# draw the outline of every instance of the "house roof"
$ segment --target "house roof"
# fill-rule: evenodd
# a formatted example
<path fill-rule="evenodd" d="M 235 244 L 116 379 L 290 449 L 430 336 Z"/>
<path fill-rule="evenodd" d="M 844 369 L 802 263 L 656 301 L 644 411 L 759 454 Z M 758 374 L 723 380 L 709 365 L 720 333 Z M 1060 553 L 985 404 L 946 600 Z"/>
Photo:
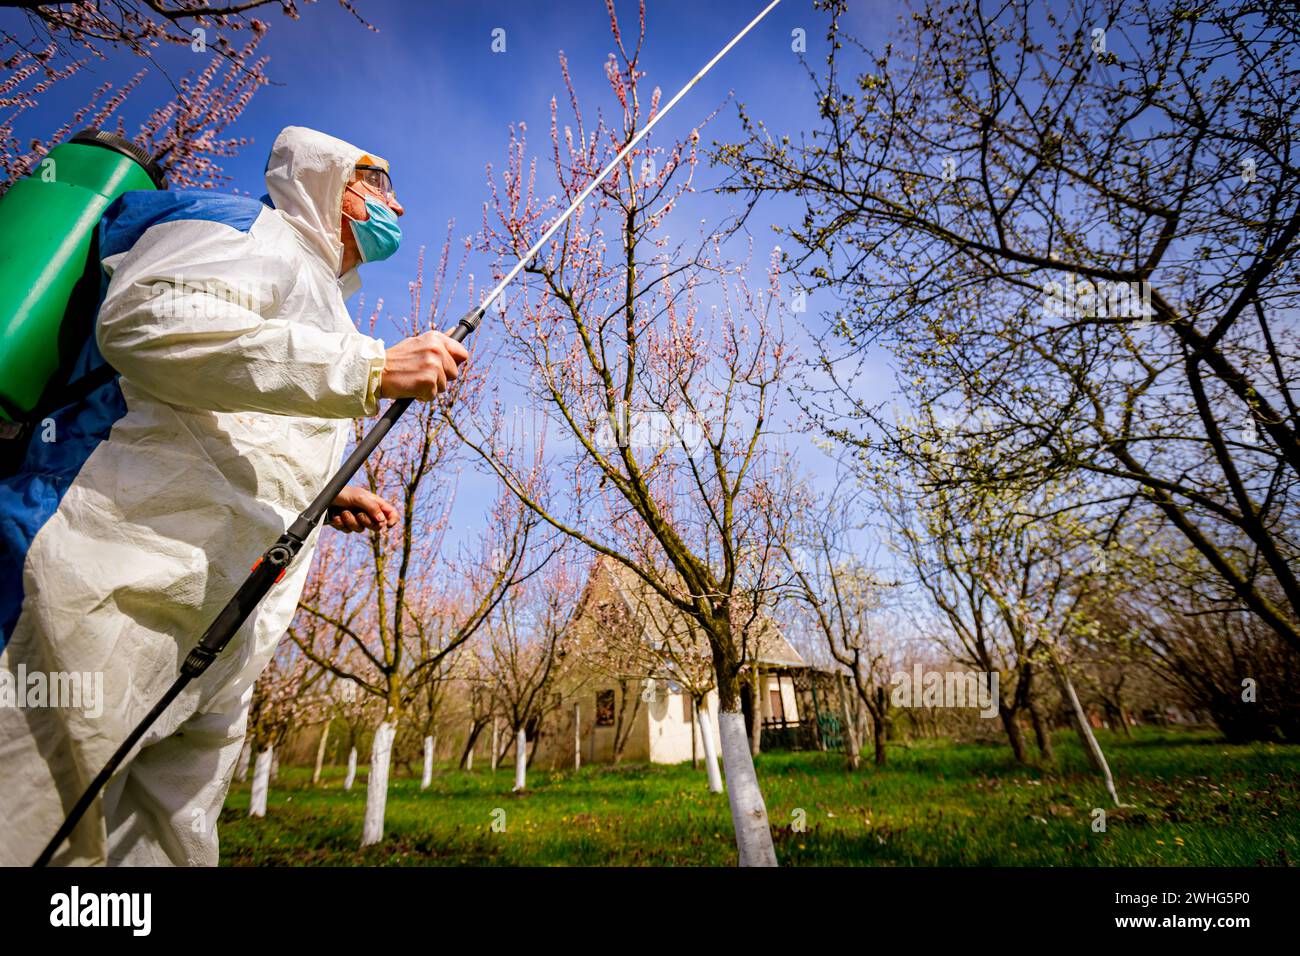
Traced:
<path fill-rule="evenodd" d="M 692 642 L 698 644 L 701 655 L 709 655 L 709 648 L 706 639 L 695 622 L 675 608 L 637 574 L 618 561 L 601 557 L 592 566 L 588 587 L 589 595 L 597 576 L 602 576 L 630 613 L 641 622 L 645 633 L 650 640 L 671 637 L 682 647 Z M 804 667 L 807 663 L 782 634 L 774 621 L 766 613 L 760 612 L 755 622 L 757 649 L 749 654 L 761 664 L 789 667 Z"/>

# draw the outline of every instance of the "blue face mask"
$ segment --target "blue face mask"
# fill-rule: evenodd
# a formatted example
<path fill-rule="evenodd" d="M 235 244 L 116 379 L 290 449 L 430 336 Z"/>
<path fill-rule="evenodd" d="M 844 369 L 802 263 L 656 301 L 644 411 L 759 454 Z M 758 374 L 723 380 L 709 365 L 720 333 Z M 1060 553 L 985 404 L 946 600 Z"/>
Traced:
<path fill-rule="evenodd" d="M 368 215 L 366 220 L 349 219 L 362 261 L 367 263 L 386 259 L 392 256 L 400 246 L 401 231 L 396 214 L 389 206 L 378 200 L 354 191 L 363 198 Z"/>

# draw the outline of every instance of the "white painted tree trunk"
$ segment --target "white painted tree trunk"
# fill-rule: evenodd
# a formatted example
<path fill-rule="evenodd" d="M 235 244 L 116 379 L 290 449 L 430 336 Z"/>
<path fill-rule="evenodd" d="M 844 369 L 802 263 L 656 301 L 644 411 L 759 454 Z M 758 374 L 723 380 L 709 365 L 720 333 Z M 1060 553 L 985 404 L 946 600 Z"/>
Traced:
<path fill-rule="evenodd" d="M 241 782 L 246 781 L 252 752 L 250 740 L 246 737 L 241 750 L 236 770 L 236 779 Z"/>
<path fill-rule="evenodd" d="M 468 750 L 465 762 L 465 768 L 468 772 L 473 769 L 473 765 L 474 749 L 472 744 Z M 473 722 L 471 722 L 469 729 L 470 738 L 472 739 L 474 727 L 473 726 Z"/>
<path fill-rule="evenodd" d="M 249 812 L 249 816 L 266 817 L 267 801 L 273 759 L 273 747 L 269 747 L 258 753 L 254 770 Z"/>
<path fill-rule="evenodd" d="M 756 866 L 774 867 L 778 865 L 773 844 L 766 810 L 755 772 L 749 739 L 742 713 L 721 711 L 719 721 L 722 749 L 722 759 L 738 851 L 739 865 L 743 867 Z"/>
<path fill-rule="evenodd" d="M 345 790 L 350 791 L 354 783 L 356 773 L 357 761 L 357 750 L 355 746 L 350 750 L 347 773 L 344 785 Z"/>
<path fill-rule="evenodd" d="M 495 772 L 498 766 L 499 742 L 499 728 L 498 719 L 494 717 L 492 724 L 492 734 L 491 743 L 490 766 L 492 771 Z"/>
<path fill-rule="evenodd" d="M 521 727 L 518 731 L 516 739 L 515 783 L 513 788 L 514 792 L 523 791 L 526 787 L 527 761 L 527 743 L 525 730 Z"/>
<path fill-rule="evenodd" d="M 372 745 L 371 762 L 367 792 L 367 798 L 361 843 L 363 847 L 379 843 L 383 839 L 384 821 L 393 738 L 395 734 L 395 725 L 386 720 L 377 727 Z"/>
<path fill-rule="evenodd" d="M 574 767 L 575 771 L 580 770 L 581 764 L 581 724 L 580 703 L 574 703 Z"/>
<path fill-rule="evenodd" d="M 433 739 L 431 735 L 424 738 L 424 759 L 423 772 L 421 784 L 421 790 L 426 790 L 431 786 L 433 758 Z"/>
<path fill-rule="evenodd" d="M 322 772 L 324 758 L 330 734 L 331 722 L 327 721 L 324 725 L 318 747 L 315 762 L 312 780 L 313 787 L 318 786 Z"/>
<path fill-rule="evenodd" d="M 695 714 L 700 738 L 704 755 L 709 791 L 713 793 L 723 793 L 723 784 L 718 765 L 718 757 L 716 744 L 707 707 L 707 698 L 703 698 L 696 709 Z"/>

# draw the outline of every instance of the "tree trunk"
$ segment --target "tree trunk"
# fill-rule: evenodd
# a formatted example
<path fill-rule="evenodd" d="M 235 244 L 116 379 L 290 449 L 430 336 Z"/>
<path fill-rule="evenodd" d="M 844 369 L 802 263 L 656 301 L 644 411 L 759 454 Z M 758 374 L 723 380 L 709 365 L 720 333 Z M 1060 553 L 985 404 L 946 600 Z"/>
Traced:
<path fill-rule="evenodd" d="M 544 735 L 539 721 L 537 732 L 533 742 L 533 746 L 529 752 L 527 764 L 528 768 L 531 768 L 533 761 L 540 750 L 540 744 Z"/>
<path fill-rule="evenodd" d="M 844 686 L 844 675 L 840 674 L 837 681 L 837 685 L 843 728 L 843 741 L 848 769 L 853 772 L 859 768 L 859 747 L 853 720 Z"/>
<path fill-rule="evenodd" d="M 758 866 L 776 867 L 777 862 L 764 801 L 757 780 L 743 716 L 740 712 L 722 710 L 719 722 L 722 741 L 722 757 L 738 851 L 738 862 L 741 867 Z"/>
<path fill-rule="evenodd" d="M 1053 660 L 1053 670 L 1063 693 L 1072 710 L 1078 734 L 1086 752 L 1095 768 L 1102 774 L 1106 788 L 1116 807 L 1123 806 L 1118 796 L 1116 786 L 1105 756 L 1088 721 L 1086 713 L 1079 700 L 1072 681 L 1063 665 Z"/>
<path fill-rule="evenodd" d="M 273 753 L 270 772 L 272 782 L 278 780 L 279 766 L 279 755 L 274 753 L 274 748 L 272 747 L 271 749 Z"/>
<path fill-rule="evenodd" d="M 347 773 L 345 780 L 344 787 L 345 791 L 350 791 L 354 783 L 357 765 L 357 750 L 354 745 L 350 750 Z"/>
<path fill-rule="evenodd" d="M 580 770 L 581 764 L 581 726 L 580 703 L 575 702 L 573 710 L 574 732 L 574 771 Z"/>
<path fill-rule="evenodd" d="M 1002 721 L 1014 757 L 1018 763 L 1027 765 L 1029 762 L 1025 747 L 1022 731 L 1014 711 L 1000 702 L 999 707 L 999 715 Z"/>
<path fill-rule="evenodd" d="M 427 790 L 431 786 L 433 763 L 433 739 L 431 735 L 424 738 L 424 757 L 423 772 L 421 784 L 421 790 Z"/>
<path fill-rule="evenodd" d="M 481 728 L 475 722 L 471 721 L 464 752 L 461 759 L 461 767 L 468 771 L 472 771 L 473 767 L 473 753 L 476 740 Z"/>
<path fill-rule="evenodd" d="M 751 687 L 751 725 L 749 739 L 751 756 L 758 756 L 761 752 L 762 712 L 762 704 L 760 690 L 760 681 L 758 667 L 755 663 L 750 677 Z"/>
<path fill-rule="evenodd" d="M 499 758 L 499 723 L 498 718 L 494 717 L 492 723 L 492 736 L 491 747 L 490 768 L 493 772 L 497 771 Z"/>
<path fill-rule="evenodd" d="M 315 761 L 312 779 L 312 787 L 319 786 L 323 765 L 328 743 L 332 721 L 326 721 L 323 727 L 321 736 L 318 746 Z"/>
<path fill-rule="evenodd" d="M 515 773 L 515 780 L 512 792 L 522 792 L 526 787 L 527 763 L 527 745 L 525 728 L 521 727 L 517 731 L 516 744 Z"/>
<path fill-rule="evenodd" d="M 886 744 L 890 737 L 890 701 L 884 685 L 865 688 L 866 698 L 859 695 L 857 699 L 859 724 L 864 741 L 867 730 L 866 722 L 869 716 L 874 752 L 874 762 L 877 767 L 884 766 L 887 758 Z"/>
<path fill-rule="evenodd" d="M 236 779 L 241 782 L 246 781 L 252 752 L 251 743 L 247 736 L 242 746 L 236 770 Z"/>
<path fill-rule="evenodd" d="M 628 695 L 628 680 L 619 680 L 618 685 L 618 699 L 613 730 L 612 755 L 612 764 L 617 765 L 621 762 L 624 747 L 630 734 L 624 735 L 623 730 L 625 722 L 630 724 L 634 722 L 636 713 L 639 708 L 640 696 L 636 694 Z M 633 711 L 629 719 L 628 712 L 629 700 L 632 701 Z"/>
<path fill-rule="evenodd" d="M 874 723 L 871 718 L 871 710 L 860 699 L 855 705 L 857 723 L 856 727 L 861 741 L 865 741 L 869 732 L 872 733 L 875 746 L 874 759 L 877 766 L 883 765 L 885 758 L 885 753 L 883 748 L 884 738 L 873 729 L 868 723 Z M 882 701 L 882 708 L 886 702 L 886 701 Z"/>
<path fill-rule="evenodd" d="M 372 745 L 370 774 L 368 780 L 367 797 L 361 845 L 364 847 L 379 843 L 383 837 L 389 771 L 392 751 L 392 744 L 395 733 L 395 723 L 385 721 L 377 728 Z"/>
<path fill-rule="evenodd" d="M 252 791 L 250 801 L 249 816 L 265 817 L 271 772 L 271 768 L 274 757 L 273 746 L 261 751 L 257 755 L 253 776 Z"/>
<path fill-rule="evenodd" d="M 1050 728 L 1041 712 L 1041 706 L 1032 698 L 1028 704 L 1037 747 L 1045 764 L 1050 765 L 1055 764 L 1055 758 Z"/>

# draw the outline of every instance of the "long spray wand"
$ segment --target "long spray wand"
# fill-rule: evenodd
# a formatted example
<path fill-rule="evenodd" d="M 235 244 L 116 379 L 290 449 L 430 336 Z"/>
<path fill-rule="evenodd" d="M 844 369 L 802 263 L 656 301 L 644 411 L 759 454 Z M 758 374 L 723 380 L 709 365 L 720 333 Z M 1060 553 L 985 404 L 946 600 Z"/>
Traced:
<path fill-rule="evenodd" d="M 375 425 L 357 443 L 350 455 L 312 502 L 254 565 L 249 575 L 184 660 L 179 677 L 125 739 L 74 806 L 33 866 L 45 867 L 131 750 L 189 682 L 203 673 L 284 574 L 327 509 L 409 407 L 413 398 L 394 399 Z M 507 273 L 477 307 L 461 318 L 449 337 L 461 343 L 476 330 L 488 308 L 598 186 L 632 150 L 717 63 L 781 1 L 773 0 L 717 53 L 619 151 Z"/>

